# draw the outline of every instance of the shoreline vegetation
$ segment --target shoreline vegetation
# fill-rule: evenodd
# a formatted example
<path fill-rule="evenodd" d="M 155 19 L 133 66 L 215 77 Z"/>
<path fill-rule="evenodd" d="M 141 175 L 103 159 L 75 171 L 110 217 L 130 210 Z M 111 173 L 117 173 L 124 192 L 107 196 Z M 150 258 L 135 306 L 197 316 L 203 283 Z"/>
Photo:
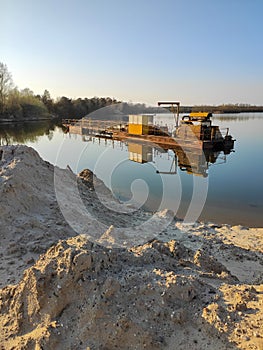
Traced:
<path fill-rule="evenodd" d="M 78 98 L 74 99 L 63 96 L 56 99 L 52 98 L 48 90 L 44 90 L 42 95 L 36 94 L 28 88 L 20 90 L 14 85 L 11 74 L 6 65 L 0 62 L 0 123 L 5 122 L 17 122 L 30 121 L 51 120 L 56 119 L 60 120 L 65 119 L 80 119 L 101 108 L 117 104 L 121 106 L 117 108 L 122 114 L 151 113 L 160 113 L 160 107 L 148 106 L 143 103 L 129 103 L 117 100 L 116 98 L 106 97 Z M 232 114 L 245 112 L 252 113 L 263 112 L 263 106 L 240 103 L 233 104 L 232 103 L 217 105 L 206 105 L 180 106 L 180 113 L 187 113 L 199 111 L 211 112 L 215 114 Z M 96 113 L 94 117 L 98 119 L 104 119 Z M 166 109 L 161 109 L 163 113 Z"/>

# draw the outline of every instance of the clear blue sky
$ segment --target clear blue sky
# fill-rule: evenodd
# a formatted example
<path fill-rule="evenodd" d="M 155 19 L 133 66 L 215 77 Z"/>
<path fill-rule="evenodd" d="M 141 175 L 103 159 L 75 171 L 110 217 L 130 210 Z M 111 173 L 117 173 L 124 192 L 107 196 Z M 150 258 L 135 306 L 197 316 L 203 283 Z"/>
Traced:
<path fill-rule="evenodd" d="M 0 0 L 0 61 L 7 65 L 15 83 L 20 89 L 28 87 L 41 95 L 46 88 L 53 97 L 64 96 L 75 98 L 79 97 L 108 96 L 127 101 L 155 104 L 159 100 L 179 100 L 183 105 L 200 104 L 242 103 L 263 104 L 263 0 Z"/>

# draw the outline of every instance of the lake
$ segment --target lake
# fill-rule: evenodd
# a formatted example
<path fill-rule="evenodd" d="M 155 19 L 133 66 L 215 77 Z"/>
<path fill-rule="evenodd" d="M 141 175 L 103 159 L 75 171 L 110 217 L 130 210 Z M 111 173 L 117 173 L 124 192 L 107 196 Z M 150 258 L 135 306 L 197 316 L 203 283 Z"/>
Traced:
<path fill-rule="evenodd" d="M 64 168 L 68 166 L 76 173 L 86 168 L 92 170 L 105 184 L 120 201 L 141 207 L 146 210 L 153 212 L 167 208 L 173 211 L 177 217 L 189 221 L 199 220 L 212 222 L 220 224 L 225 223 L 233 225 L 239 224 L 252 227 L 263 227 L 263 184 L 262 180 L 263 168 L 263 159 L 262 155 L 263 145 L 263 113 L 242 113 L 238 114 L 214 114 L 212 119 L 213 125 L 218 125 L 222 131 L 229 127 L 229 133 L 235 138 L 234 150 L 227 155 L 222 151 L 201 154 L 191 151 L 180 153 L 150 144 L 104 139 L 63 132 L 62 128 L 49 122 L 40 122 L 17 124 L 0 124 L 0 139 L 2 144 L 9 143 L 21 143 L 32 147 L 37 150 L 42 158 L 60 167 Z M 173 123 L 173 118 L 169 115 L 162 115 L 154 117 L 156 123 L 170 127 Z M 191 168 L 186 166 L 190 158 Z"/>

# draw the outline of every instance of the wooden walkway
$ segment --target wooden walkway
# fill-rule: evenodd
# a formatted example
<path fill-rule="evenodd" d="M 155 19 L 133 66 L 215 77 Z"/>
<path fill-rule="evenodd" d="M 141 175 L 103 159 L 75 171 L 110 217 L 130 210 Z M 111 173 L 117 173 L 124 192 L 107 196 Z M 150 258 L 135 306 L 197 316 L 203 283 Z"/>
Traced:
<path fill-rule="evenodd" d="M 98 133 L 102 131 L 108 131 L 108 132 L 116 130 L 120 130 L 128 126 L 126 126 L 123 121 L 113 120 L 101 120 L 83 119 L 79 120 L 73 119 L 65 119 L 63 120 L 62 121 L 62 125 L 68 128 L 69 128 L 69 132 L 74 133 L 80 133 L 76 131 L 82 130 L 83 134 L 93 134 Z"/>

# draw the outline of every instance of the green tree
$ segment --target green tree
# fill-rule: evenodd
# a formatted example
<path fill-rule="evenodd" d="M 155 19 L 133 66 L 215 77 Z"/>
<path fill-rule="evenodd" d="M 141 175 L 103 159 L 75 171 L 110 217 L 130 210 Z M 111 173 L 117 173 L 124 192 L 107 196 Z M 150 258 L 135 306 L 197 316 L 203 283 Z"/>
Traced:
<path fill-rule="evenodd" d="M 3 115 L 6 109 L 6 106 L 9 92 L 10 92 L 13 86 L 13 82 L 11 73 L 9 72 L 7 67 L 4 63 L 0 62 L 0 115 Z"/>
<path fill-rule="evenodd" d="M 32 119 L 33 120 L 50 118 L 51 116 L 48 112 L 47 108 L 43 102 L 35 96 L 33 92 L 28 88 L 26 88 L 20 91 L 20 95 L 19 102 L 23 112 L 23 118 L 28 120 Z"/>
<path fill-rule="evenodd" d="M 48 90 L 45 90 L 42 96 L 41 95 L 41 99 L 44 104 L 47 108 L 50 113 L 53 112 L 54 108 L 54 104 L 52 99 Z"/>
<path fill-rule="evenodd" d="M 63 97 L 59 98 L 57 102 L 56 101 L 55 110 L 57 115 L 61 118 L 76 118 L 76 117 L 74 109 L 72 102 L 72 100 L 64 96 L 61 96 Z"/>
<path fill-rule="evenodd" d="M 6 115 L 8 116 L 12 116 L 18 118 L 22 118 L 22 109 L 20 101 L 21 103 L 21 98 L 19 90 L 16 87 L 10 91 L 8 95 L 8 98 L 6 108 Z"/>

